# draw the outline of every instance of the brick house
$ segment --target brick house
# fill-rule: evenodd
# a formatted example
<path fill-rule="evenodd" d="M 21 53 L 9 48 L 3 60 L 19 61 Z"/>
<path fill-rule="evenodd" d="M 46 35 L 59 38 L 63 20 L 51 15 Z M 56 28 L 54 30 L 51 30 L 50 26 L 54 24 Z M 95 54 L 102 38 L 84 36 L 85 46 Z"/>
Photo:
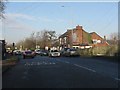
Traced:
<path fill-rule="evenodd" d="M 59 37 L 59 41 L 60 47 L 70 47 L 85 48 L 95 47 L 98 46 L 96 47 L 101 46 L 108 46 L 109 45 L 106 41 L 105 37 L 103 38 L 96 33 L 95 32 L 89 33 L 84 30 L 83 27 L 78 25 L 79 26 L 75 26 L 77 27 L 73 29 L 69 29 L 63 34 Z"/>

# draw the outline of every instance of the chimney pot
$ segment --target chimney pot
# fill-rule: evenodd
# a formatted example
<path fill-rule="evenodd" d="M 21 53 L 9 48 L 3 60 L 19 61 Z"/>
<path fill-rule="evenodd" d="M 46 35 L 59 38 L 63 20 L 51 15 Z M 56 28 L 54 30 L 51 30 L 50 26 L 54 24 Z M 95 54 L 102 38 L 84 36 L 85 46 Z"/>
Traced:
<path fill-rule="evenodd" d="M 82 26 L 78 26 L 80 25 L 76 26 L 76 29 L 82 29 Z"/>

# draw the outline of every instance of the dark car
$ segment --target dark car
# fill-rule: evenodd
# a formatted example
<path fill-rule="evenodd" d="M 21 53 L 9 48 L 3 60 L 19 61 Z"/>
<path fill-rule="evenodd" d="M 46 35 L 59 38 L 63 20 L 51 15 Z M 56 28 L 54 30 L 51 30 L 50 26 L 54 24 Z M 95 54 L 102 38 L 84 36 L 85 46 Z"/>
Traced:
<path fill-rule="evenodd" d="M 43 49 L 39 50 L 36 50 L 36 53 L 37 55 L 46 56 L 48 55 L 48 51 Z"/>
<path fill-rule="evenodd" d="M 30 58 L 34 58 L 35 56 L 35 52 L 34 51 L 28 50 L 29 51 L 25 51 L 23 54 L 23 57 L 24 59 L 28 57 Z"/>
<path fill-rule="evenodd" d="M 70 48 L 68 49 L 67 49 L 63 52 L 63 56 L 79 56 L 79 52 L 76 50 L 78 49 Z"/>
<path fill-rule="evenodd" d="M 15 55 L 21 55 L 23 53 L 19 50 L 14 50 L 13 53 Z"/>
<path fill-rule="evenodd" d="M 71 48 L 63 48 L 60 52 L 62 56 L 64 56 L 68 49 L 69 49 Z"/>

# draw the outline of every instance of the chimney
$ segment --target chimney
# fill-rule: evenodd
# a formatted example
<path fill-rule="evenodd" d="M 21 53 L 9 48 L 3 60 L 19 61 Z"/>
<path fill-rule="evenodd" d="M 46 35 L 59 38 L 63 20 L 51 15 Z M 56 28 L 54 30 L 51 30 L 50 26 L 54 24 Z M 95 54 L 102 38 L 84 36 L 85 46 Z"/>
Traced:
<path fill-rule="evenodd" d="M 106 36 L 104 36 L 104 40 L 106 40 Z"/>
<path fill-rule="evenodd" d="M 82 26 L 77 25 L 76 28 L 77 30 L 82 29 Z"/>

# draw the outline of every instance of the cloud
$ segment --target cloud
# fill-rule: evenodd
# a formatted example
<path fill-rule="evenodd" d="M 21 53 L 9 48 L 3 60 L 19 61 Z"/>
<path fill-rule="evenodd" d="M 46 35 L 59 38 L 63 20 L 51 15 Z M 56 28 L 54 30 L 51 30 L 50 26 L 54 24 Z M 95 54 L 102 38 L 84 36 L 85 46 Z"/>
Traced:
<path fill-rule="evenodd" d="M 48 18 L 42 17 L 36 17 L 37 20 L 41 22 L 52 23 L 56 23 L 56 22 L 60 23 L 65 22 L 65 20 L 57 18 L 50 18 L 46 17 Z"/>
<path fill-rule="evenodd" d="M 26 20 L 31 20 L 37 22 L 35 21 L 40 22 L 52 23 L 56 23 L 57 20 L 58 23 L 65 22 L 65 20 L 64 19 L 54 18 L 53 19 L 49 17 L 50 18 L 46 17 L 36 17 L 25 14 L 19 13 L 8 13 L 4 15 L 6 16 L 5 17 L 8 19 L 15 19 L 13 20 L 17 19 L 15 20 L 21 20 L 22 19 L 23 20 L 24 18 L 24 22 Z"/>
<path fill-rule="evenodd" d="M 34 21 L 37 19 L 34 17 L 26 14 L 18 13 L 7 13 L 4 15 L 5 17 L 3 24 L 4 24 L 6 29 L 9 30 L 22 30 L 27 31 L 25 30 L 33 31 L 36 29 L 32 29 L 34 28 L 30 25 L 24 22 L 27 20 L 30 20 Z M 28 21 L 28 22 L 29 22 L 30 21 Z"/>
<path fill-rule="evenodd" d="M 36 17 L 25 14 L 19 13 L 7 13 L 6 12 L 5 17 L 6 18 L 3 23 L 5 26 L 6 30 L 10 30 L 14 31 L 12 30 L 22 31 L 20 30 L 25 31 L 29 31 L 27 30 L 32 31 L 40 31 L 37 29 L 36 28 L 34 25 L 36 24 L 40 24 L 42 22 L 47 23 L 45 24 L 49 23 L 47 24 L 52 23 L 57 23 L 55 22 L 60 23 L 66 22 L 65 21 L 65 20 L 58 18 L 56 18 L 52 19 L 54 18 L 42 17 Z M 32 23 L 29 23 L 29 21 L 26 22 L 25 20 L 32 20 Z M 44 28 L 46 28 L 45 26 Z"/>
<path fill-rule="evenodd" d="M 45 27 L 44 24 L 50 24 L 48 23 L 52 24 L 53 22 L 53 24 L 57 22 L 58 23 L 64 22 L 65 21 L 59 18 L 55 18 L 55 17 L 53 18 L 41 16 L 42 17 L 38 16 L 39 17 L 31 16 L 26 14 L 18 13 L 6 13 L 5 16 L 5 20 L 4 18 L 3 24 L 5 28 L 4 29 L 5 31 L 1 34 L 4 34 L 4 36 L 8 42 L 15 42 L 13 41 L 17 42 L 19 40 L 23 40 L 21 39 L 28 36 L 33 32 L 40 31 L 40 28 L 34 26 L 37 24 L 40 25 L 43 25 L 43 27 L 41 26 L 42 30 L 44 28 L 48 28 L 49 27 Z M 2 36 L 0 33 L 0 38 L 1 40 Z"/>
<path fill-rule="evenodd" d="M 8 13 L 4 15 L 6 16 L 4 17 L 9 18 L 16 19 L 20 19 L 33 20 L 37 20 L 35 18 L 29 15 L 18 13 Z"/>

